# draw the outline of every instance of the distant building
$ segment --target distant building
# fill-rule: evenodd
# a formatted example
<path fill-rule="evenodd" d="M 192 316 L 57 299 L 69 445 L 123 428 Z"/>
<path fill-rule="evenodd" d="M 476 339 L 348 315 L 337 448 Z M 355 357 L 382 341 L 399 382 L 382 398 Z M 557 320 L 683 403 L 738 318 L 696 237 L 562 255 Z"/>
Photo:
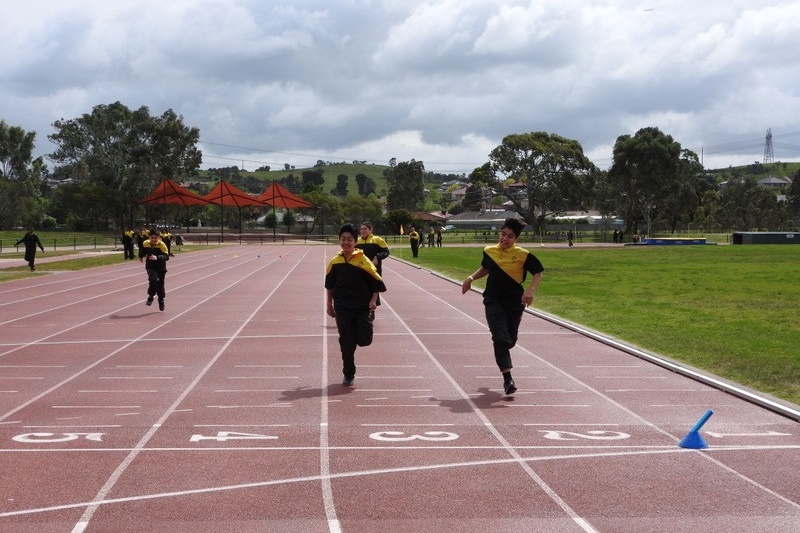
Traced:
<path fill-rule="evenodd" d="M 791 180 L 785 178 L 769 176 L 758 181 L 758 184 L 764 186 L 768 187 L 781 188 L 787 187 L 791 184 Z"/>

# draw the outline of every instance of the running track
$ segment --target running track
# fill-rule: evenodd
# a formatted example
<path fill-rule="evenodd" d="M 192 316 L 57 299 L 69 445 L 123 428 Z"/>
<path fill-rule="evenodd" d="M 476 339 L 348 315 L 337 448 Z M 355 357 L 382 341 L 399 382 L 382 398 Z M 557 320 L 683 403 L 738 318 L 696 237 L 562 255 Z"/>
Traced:
<path fill-rule="evenodd" d="M 179 255 L 169 262 L 167 310 L 144 306 L 145 272 L 139 261 L 72 273 L 54 273 L 0 285 L 0 530 L 4 532 L 192 532 L 678 532 L 719 531 L 788 533 L 800 531 L 800 423 L 651 363 L 532 314 L 524 316 L 519 344 L 513 351 L 518 392 L 513 400 L 503 396 L 478 293 L 460 294 L 460 285 L 400 261 L 386 261 L 383 272 L 389 289 L 377 314 L 375 344 L 358 350 L 355 388 L 343 388 L 336 327 L 325 313 L 323 270 L 337 246 L 236 246 Z M 709 449 L 684 449 L 677 445 L 708 408 L 715 412 L 700 432 Z"/>

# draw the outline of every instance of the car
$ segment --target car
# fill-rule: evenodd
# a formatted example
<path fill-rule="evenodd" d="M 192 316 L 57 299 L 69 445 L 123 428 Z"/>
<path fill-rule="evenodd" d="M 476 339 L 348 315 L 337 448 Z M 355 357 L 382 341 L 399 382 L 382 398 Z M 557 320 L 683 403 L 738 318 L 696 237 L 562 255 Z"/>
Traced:
<path fill-rule="evenodd" d="M 447 232 L 452 231 L 457 229 L 456 226 L 448 224 L 442 227 L 442 231 Z"/>

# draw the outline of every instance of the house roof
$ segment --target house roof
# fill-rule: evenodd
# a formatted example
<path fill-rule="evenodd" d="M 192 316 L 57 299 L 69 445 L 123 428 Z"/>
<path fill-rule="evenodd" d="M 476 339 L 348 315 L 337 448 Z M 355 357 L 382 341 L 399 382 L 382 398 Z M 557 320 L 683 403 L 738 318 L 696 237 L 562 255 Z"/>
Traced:
<path fill-rule="evenodd" d="M 450 217 L 450 215 L 446 213 L 436 212 L 414 212 L 410 214 L 416 219 L 425 221 L 446 222 Z"/>

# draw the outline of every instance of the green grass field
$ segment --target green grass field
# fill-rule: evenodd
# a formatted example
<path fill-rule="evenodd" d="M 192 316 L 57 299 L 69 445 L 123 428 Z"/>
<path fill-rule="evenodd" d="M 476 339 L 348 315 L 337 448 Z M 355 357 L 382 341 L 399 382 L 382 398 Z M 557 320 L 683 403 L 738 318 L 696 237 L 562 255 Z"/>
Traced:
<path fill-rule="evenodd" d="M 526 245 L 543 263 L 546 270 L 535 301 L 536 308 L 643 348 L 800 405 L 800 321 L 797 316 L 800 299 L 800 284 L 796 280 L 800 265 L 800 246 L 784 245 L 703 246 L 658 246 L 583 248 L 548 248 Z M 481 248 L 423 248 L 415 260 L 407 246 L 392 248 L 392 255 L 460 280 L 478 268 L 481 258 Z"/>

